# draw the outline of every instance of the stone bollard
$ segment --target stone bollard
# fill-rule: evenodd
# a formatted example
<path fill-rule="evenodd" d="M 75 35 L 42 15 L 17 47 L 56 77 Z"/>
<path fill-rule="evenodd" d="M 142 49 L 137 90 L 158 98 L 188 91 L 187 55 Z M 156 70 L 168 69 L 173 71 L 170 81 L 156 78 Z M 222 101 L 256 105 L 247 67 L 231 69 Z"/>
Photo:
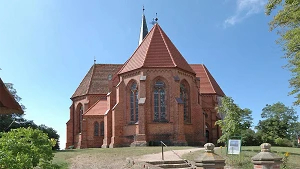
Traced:
<path fill-rule="evenodd" d="M 197 168 L 198 169 L 224 169 L 225 163 L 225 159 L 218 155 L 214 153 L 214 149 L 215 145 L 212 143 L 207 143 L 204 145 L 205 151 L 206 152 L 199 157 L 195 159 L 195 165 Z"/>
<path fill-rule="evenodd" d="M 263 143 L 262 145 L 261 143 L 261 152 L 259 153 L 253 157 L 252 158 L 252 162 L 254 165 L 254 169 L 280 169 L 280 165 L 282 162 L 282 158 L 273 153 L 270 152 L 271 144 L 267 143 Z"/>

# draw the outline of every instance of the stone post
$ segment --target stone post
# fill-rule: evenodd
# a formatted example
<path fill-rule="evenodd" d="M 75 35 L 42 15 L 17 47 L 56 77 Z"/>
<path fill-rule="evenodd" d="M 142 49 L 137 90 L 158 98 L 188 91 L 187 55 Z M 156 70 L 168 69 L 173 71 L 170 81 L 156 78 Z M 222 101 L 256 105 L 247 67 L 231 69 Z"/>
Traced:
<path fill-rule="evenodd" d="M 195 160 L 195 165 L 197 168 L 198 169 L 224 169 L 225 163 L 225 159 L 218 155 L 214 153 L 214 149 L 215 145 L 212 143 L 207 143 L 204 145 L 205 151 L 205 153 L 204 153 L 199 157 L 196 159 Z"/>
<path fill-rule="evenodd" d="M 282 158 L 273 153 L 270 152 L 271 144 L 267 143 L 263 143 L 262 145 L 261 143 L 261 152 L 259 153 L 253 157 L 252 158 L 252 162 L 254 165 L 254 169 L 280 169 L 280 165 L 282 162 Z"/>

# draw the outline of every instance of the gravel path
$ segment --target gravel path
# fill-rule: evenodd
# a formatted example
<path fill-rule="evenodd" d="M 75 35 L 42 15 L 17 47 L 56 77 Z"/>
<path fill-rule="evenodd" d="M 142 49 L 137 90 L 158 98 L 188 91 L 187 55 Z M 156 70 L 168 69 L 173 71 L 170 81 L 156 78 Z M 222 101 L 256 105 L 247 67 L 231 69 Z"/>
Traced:
<path fill-rule="evenodd" d="M 164 152 L 164 160 L 168 161 L 177 160 L 181 160 L 182 155 L 185 154 L 196 151 L 203 150 L 205 149 L 203 148 L 193 148 L 189 149 L 179 150 L 168 151 Z M 156 153 L 154 154 L 149 154 L 133 158 L 136 160 L 141 161 L 161 161 L 162 159 L 162 153 Z"/>
<path fill-rule="evenodd" d="M 70 168 L 73 169 L 130 169 L 135 169 L 130 167 L 126 161 L 126 157 L 120 156 L 122 155 L 115 154 L 115 158 L 110 157 L 106 157 L 100 154 L 81 154 L 71 159 L 71 164 Z M 164 156 L 165 160 L 177 160 L 181 159 L 177 156 L 181 156 L 180 157 L 184 154 L 200 150 L 202 150 L 205 148 L 190 148 L 192 149 L 177 150 L 164 152 Z M 157 161 L 161 160 L 161 153 L 156 153 L 155 154 L 151 154 L 135 157 L 131 157 L 135 160 L 140 161 Z M 175 151 L 177 155 L 174 154 Z"/>

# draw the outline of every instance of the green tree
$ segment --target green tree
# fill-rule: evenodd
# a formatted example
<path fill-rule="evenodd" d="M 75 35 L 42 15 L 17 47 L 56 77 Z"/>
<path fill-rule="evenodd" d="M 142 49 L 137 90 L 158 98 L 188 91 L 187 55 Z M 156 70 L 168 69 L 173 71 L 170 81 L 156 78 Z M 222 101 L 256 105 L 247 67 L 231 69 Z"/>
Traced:
<path fill-rule="evenodd" d="M 242 132 L 241 137 L 242 135 L 242 145 L 247 146 L 259 146 L 261 143 L 259 138 L 257 134 L 256 132 L 255 134 L 255 131 L 249 128 Z"/>
<path fill-rule="evenodd" d="M 52 128 L 47 126 L 43 124 L 41 125 L 40 125 L 36 128 L 42 131 L 47 134 L 49 138 L 52 138 L 56 140 L 56 144 L 54 145 L 52 149 L 54 150 L 58 150 L 60 149 L 59 146 L 59 137 L 60 137 L 57 133 L 57 131 Z"/>
<path fill-rule="evenodd" d="M 292 73 L 292 77 L 289 82 L 293 89 L 290 93 L 291 95 L 295 95 L 297 99 L 293 104 L 300 105 L 300 0 L 269 0 L 266 6 L 266 15 L 270 15 L 272 11 L 279 7 L 280 8 L 277 12 L 272 21 L 269 23 L 271 31 L 277 28 L 280 39 L 277 40 L 277 42 L 282 48 L 285 53 L 284 58 L 288 58 L 288 64 L 287 66 Z"/>
<path fill-rule="evenodd" d="M 55 140 L 51 139 L 48 139 L 48 136 L 40 130 L 29 128 L 17 128 L 19 129 L 14 129 L 9 132 L 5 133 L 1 133 L 0 144 L 0 169 L 31 169 L 35 167 L 39 166 L 43 168 L 51 168 L 52 165 L 51 162 L 53 158 L 52 148 L 55 144 Z"/>
<path fill-rule="evenodd" d="M 221 105 L 217 107 L 218 111 L 222 113 L 225 116 L 223 120 L 220 120 L 216 121 L 216 125 L 220 125 L 222 132 L 222 136 L 218 139 L 218 143 L 222 143 L 227 142 L 227 141 L 230 137 L 231 136 L 237 135 L 241 136 L 242 132 L 243 132 L 251 127 L 252 121 L 253 119 L 251 115 L 251 110 L 246 108 L 245 109 L 241 109 L 238 105 L 234 103 L 234 100 L 230 97 L 224 97 L 223 99 L 222 97 Z"/>
<path fill-rule="evenodd" d="M 278 102 L 270 106 L 267 103 L 266 107 L 262 109 L 261 117 L 264 120 L 260 120 L 257 126 L 256 127 L 257 131 L 263 142 L 268 142 L 272 144 L 277 144 L 277 143 L 282 142 L 283 139 L 290 140 L 294 134 L 295 132 L 295 124 L 297 123 L 298 115 L 297 117 L 296 112 L 292 107 L 288 107 L 283 104 L 284 103 Z"/>

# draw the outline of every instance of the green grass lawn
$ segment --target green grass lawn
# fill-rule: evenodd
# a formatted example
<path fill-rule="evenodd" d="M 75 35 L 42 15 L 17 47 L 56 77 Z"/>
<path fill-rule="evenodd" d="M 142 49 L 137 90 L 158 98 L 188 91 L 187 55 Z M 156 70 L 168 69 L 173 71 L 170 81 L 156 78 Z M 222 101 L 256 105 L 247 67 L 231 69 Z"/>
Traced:
<path fill-rule="evenodd" d="M 147 154 L 157 153 L 161 152 L 161 147 L 156 147 L 152 146 L 154 147 L 132 147 L 114 148 L 110 148 L 104 149 L 100 148 L 78 149 L 68 150 L 64 150 L 58 151 L 54 153 L 55 155 L 53 161 L 53 163 L 58 165 L 63 169 L 68 168 L 69 165 L 70 167 L 71 159 L 74 158 L 80 155 L 88 156 L 96 158 L 98 160 L 103 160 L 103 163 L 109 163 L 113 162 L 112 159 L 117 160 L 124 160 L 124 162 L 127 157 L 130 157 L 139 156 Z M 164 147 L 164 151 L 176 150 L 194 148 L 192 147 L 178 147 L 172 146 L 170 147 Z"/>
<path fill-rule="evenodd" d="M 223 146 L 223 148 L 219 148 L 215 150 L 215 153 L 220 155 L 224 158 L 226 159 L 226 164 L 240 169 L 253 169 L 253 165 L 251 162 L 251 157 L 252 157 L 260 152 L 260 147 L 258 146 L 243 146 L 242 149 L 241 155 L 226 155 L 226 150 Z M 300 169 L 300 148 L 282 147 L 271 147 L 271 152 L 275 153 L 282 157 L 284 157 L 285 152 L 289 152 L 287 167 L 290 169 L 295 169 L 299 168 Z M 200 154 L 204 152 L 205 151 L 199 151 L 195 152 L 189 153 L 183 156 L 183 158 L 193 161 L 196 158 L 200 156 Z"/>

